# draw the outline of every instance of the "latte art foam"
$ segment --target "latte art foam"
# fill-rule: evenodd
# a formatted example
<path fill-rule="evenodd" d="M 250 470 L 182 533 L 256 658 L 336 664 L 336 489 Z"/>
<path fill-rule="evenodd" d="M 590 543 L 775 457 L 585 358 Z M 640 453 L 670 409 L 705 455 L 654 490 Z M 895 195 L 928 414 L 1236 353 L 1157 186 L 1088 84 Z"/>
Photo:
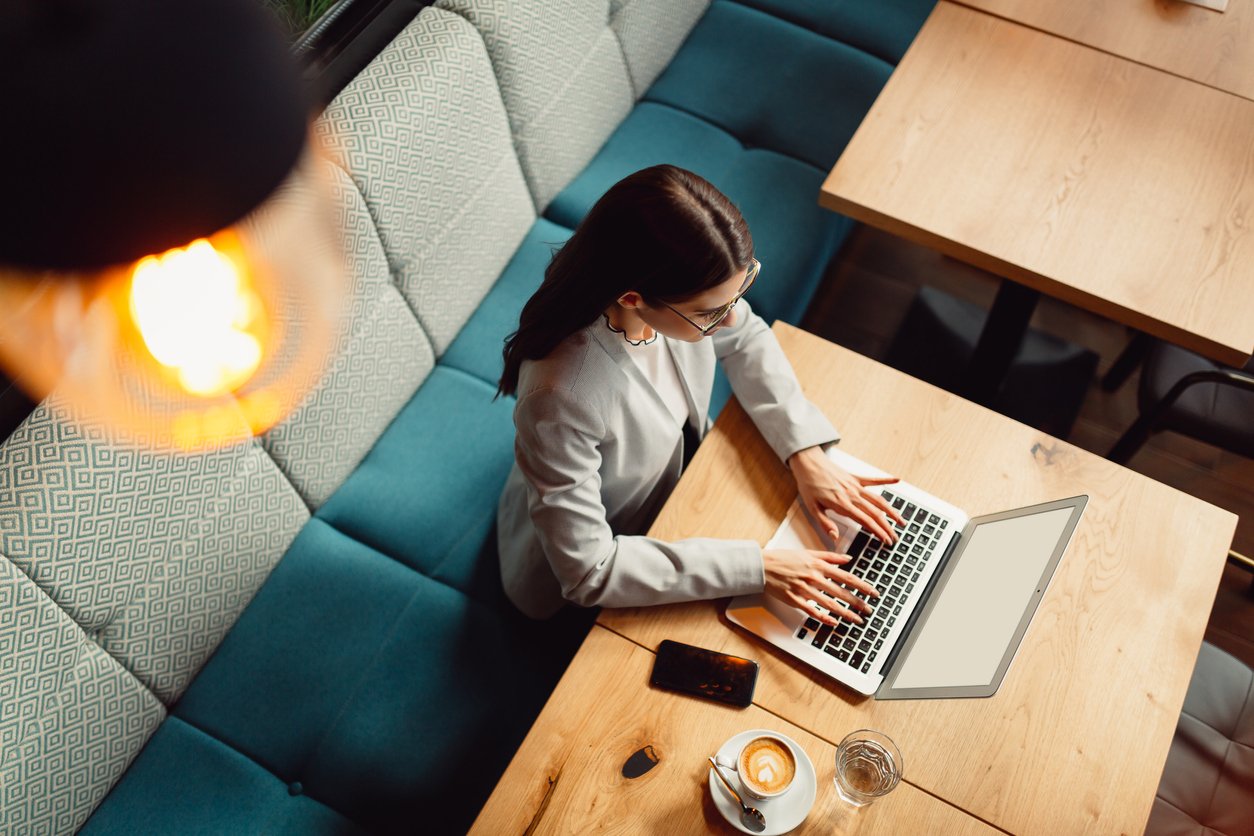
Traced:
<path fill-rule="evenodd" d="M 792 754 L 785 744 L 775 739 L 762 737 L 749 742 L 742 751 L 739 763 L 739 770 L 742 778 L 753 791 L 770 795 L 780 793 L 790 785 L 795 775 L 795 762 Z"/>

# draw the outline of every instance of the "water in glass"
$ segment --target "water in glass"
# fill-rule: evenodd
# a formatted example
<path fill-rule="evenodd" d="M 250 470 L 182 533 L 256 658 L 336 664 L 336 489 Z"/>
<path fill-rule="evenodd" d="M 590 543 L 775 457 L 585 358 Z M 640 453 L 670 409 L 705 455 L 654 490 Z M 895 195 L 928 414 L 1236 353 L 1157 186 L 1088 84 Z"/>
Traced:
<path fill-rule="evenodd" d="M 900 780 L 902 764 L 900 752 L 888 736 L 869 730 L 860 730 L 849 735 L 841 742 L 836 752 L 835 781 L 839 794 L 846 802 L 859 806 L 866 804 L 890 792 Z"/>

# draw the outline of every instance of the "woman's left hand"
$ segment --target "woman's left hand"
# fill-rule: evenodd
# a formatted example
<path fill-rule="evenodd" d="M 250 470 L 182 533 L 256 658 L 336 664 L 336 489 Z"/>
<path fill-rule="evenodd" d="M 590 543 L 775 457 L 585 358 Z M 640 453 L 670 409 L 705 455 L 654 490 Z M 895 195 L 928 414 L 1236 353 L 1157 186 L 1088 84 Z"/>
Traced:
<path fill-rule="evenodd" d="M 904 526 L 906 522 L 891 505 L 879 495 L 868 490 L 868 487 L 895 483 L 899 480 L 894 477 L 863 477 L 852 475 L 833 462 L 816 446 L 799 451 L 789 458 L 788 463 L 797 485 L 800 499 L 818 523 L 825 528 L 834 541 L 840 537 L 837 525 L 825 512 L 830 510 L 855 520 L 866 530 L 889 545 L 897 540 L 896 536 L 885 516 Z"/>

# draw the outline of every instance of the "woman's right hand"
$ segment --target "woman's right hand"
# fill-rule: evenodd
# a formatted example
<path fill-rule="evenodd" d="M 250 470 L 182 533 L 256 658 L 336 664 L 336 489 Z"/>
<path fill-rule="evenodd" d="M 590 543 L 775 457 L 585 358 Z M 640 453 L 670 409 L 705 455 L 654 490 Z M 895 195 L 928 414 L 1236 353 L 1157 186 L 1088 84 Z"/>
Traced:
<path fill-rule="evenodd" d="M 839 585 L 843 583 L 872 597 L 878 597 L 879 593 L 872 585 L 839 567 L 850 561 L 849 556 L 818 550 L 798 550 L 773 549 L 762 551 L 765 576 L 765 592 L 825 624 L 836 626 L 839 618 L 862 624 L 863 620 L 857 613 L 869 614 L 873 609 L 868 603 Z"/>

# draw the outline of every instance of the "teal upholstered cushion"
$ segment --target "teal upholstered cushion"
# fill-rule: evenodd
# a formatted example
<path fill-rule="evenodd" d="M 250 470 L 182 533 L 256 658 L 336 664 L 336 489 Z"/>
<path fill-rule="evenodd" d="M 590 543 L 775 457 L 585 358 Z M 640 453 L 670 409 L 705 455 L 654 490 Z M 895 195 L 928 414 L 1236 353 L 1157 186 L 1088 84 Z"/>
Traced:
<path fill-rule="evenodd" d="M 217 737 L 276 774 L 285 783 L 300 782 L 304 792 L 373 831 L 414 833 L 417 812 L 427 806 L 431 817 L 422 833 L 463 832 L 490 792 L 587 629 L 587 623 L 571 623 L 575 613 L 549 623 L 528 622 L 508 609 L 487 607 L 355 541 L 315 518 L 310 522 L 175 709 L 175 715 Z"/>
<path fill-rule="evenodd" d="M 746 151 L 738 139 L 725 131 L 689 114 L 655 103 L 641 102 L 618 128 L 587 167 L 554 200 L 545 213 L 546 218 L 560 225 L 572 228 L 578 224 L 604 192 L 620 179 L 635 171 L 656 164 L 669 163 L 694 171 L 726 191 L 733 177 L 745 162 Z"/>
<path fill-rule="evenodd" d="M 441 359 L 441 364 L 469 373 L 496 387 L 503 367 L 502 350 L 505 338 L 517 329 L 522 307 L 539 286 L 554 251 L 570 237 L 572 231 L 542 218 L 535 223 L 496 283 Z"/>
<path fill-rule="evenodd" d="M 760 9 L 829 37 L 835 38 L 895 64 L 900 60 L 935 4 L 937 0 L 736 0 L 742 4 Z"/>
<path fill-rule="evenodd" d="M 234 745 L 285 780 L 296 780 L 302 768 L 315 756 L 318 742 L 363 677 L 370 660 L 419 589 L 431 588 L 438 595 L 446 589 L 347 537 L 316 519 L 307 524 L 256 598 L 174 710 L 177 715 Z"/>
<path fill-rule="evenodd" d="M 741 210 L 749 224 L 763 270 L 749 297 L 756 311 L 767 320 L 797 321 L 814 293 L 826 265 L 853 226 L 850 220 L 817 206 L 817 196 L 826 172 L 789 157 L 762 149 L 745 150 L 734 136 L 686 113 L 664 105 L 642 101 L 583 172 L 554 201 L 546 215 L 563 226 L 575 226 L 599 196 L 617 180 L 640 168 L 665 162 L 693 170 L 725 192 Z"/>
<path fill-rule="evenodd" d="M 749 146 L 766 148 L 793 156 L 828 172 L 864 117 L 893 69 L 891 64 L 855 48 L 738 3 L 716 0 L 672 61 L 644 97 L 685 110 L 727 130 Z"/>
<path fill-rule="evenodd" d="M 570 608 L 549 622 L 531 622 L 507 607 L 498 611 L 477 604 L 445 586 L 441 597 L 424 588 L 397 622 L 386 643 L 381 646 L 359 688 L 323 741 L 304 778 L 312 793 L 370 827 L 389 832 L 464 833 L 492 791 L 587 632 L 596 611 Z M 429 809 L 427 827 L 414 828 L 415 813 Z"/>
<path fill-rule="evenodd" d="M 493 531 L 497 501 L 513 462 L 512 398 L 493 399 L 496 386 L 457 370 L 438 365 L 358 468 L 318 512 L 318 517 L 354 538 L 482 601 L 503 602 Z"/>
<path fill-rule="evenodd" d="M 173 716 L 162 724 L 128 771 L 79 833 L 89 836 L 130 836 L 134 834 L 282 834 L 320 836 L 364 833 L 349 820 L 271 774 L 245 756 Z"/>

